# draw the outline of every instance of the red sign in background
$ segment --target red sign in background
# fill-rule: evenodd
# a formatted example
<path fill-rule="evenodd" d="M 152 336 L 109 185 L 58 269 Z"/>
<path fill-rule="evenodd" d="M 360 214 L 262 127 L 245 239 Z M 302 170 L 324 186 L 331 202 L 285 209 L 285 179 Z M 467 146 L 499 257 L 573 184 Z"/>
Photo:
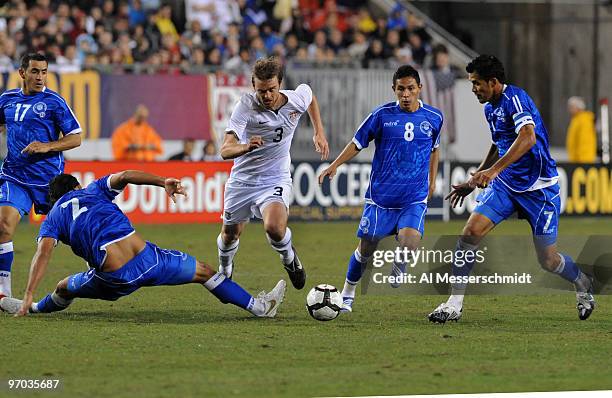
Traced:
<path fill-rule="evenodd" d="M 85 186 L 94 180 L 113 173 L 131 169 L 140 170 L 167 177 L 174 177 L 180 179 L 188 197 L 179 196 L 175 205 L 167 195 L 164 189 L 159 187 L 128 185 L 122 194 L 115 201 L 133 223 L 163 224 L 168 223 L 220 223 L 223 206 L 224 186 L 231 170 L 232 162 L 97 162 L 90 162 L 68 161 L 65 167 L 65 172 L 72 174 Z M 31 211 L 30 220 L 34 222 L 42 222 L 42 217 L 33 215 Z"/>

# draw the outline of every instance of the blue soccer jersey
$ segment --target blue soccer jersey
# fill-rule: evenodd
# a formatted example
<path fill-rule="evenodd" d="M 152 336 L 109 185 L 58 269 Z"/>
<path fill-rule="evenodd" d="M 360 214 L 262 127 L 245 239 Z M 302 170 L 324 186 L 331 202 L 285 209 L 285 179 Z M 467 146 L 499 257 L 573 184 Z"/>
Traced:
<path fill-rule="evenodd" d="M 42 92 L 32 95 L 25 95 L 21 89 L 9 90 L 0 95 L 0 125 L 6 125 L 8 153 L 2 165 L 0 172 L 0 177 L 8 179 L 25 185 L 46 187 L 52 178 L 63 172 L 64 164 L 64 159 L 61 152 L 53 152 L 31 155 L 23 154 L 22 150 L 34 141 L 45 142 L 58 141 L 61 132 L 65 135 L 82 132 L 80 126 L 73 113 L 63 98 L 48 88 L 44 88 Z"/>
<path fill-rule="evenodd" d="M 70 246 L 76 255 L 86 260 L 90 267 L 100 270 L 104 263 L 106 256 L 106 246 L 133 234 L 135 230 L 125 215 L 112 200 L 121 192 L 110 188 L 110 175 L 93 182 L 84 189 L 72 191 L 62 196 L 55 204 L 42 224 L 39 234 L 39 239 L 45 237 L 53 238 Z"/>
<path fill-rule="evenodd" d="M 536 137 L 536 143 L 529 151 L 499 174 L 499 180 L 511 190 L 515 192 L 524 192 L 543 188 L 555 184 L 558 179 L 555 162 L 549 153 L 548 134 L 538 110 L 533 101 L 525 91 L 515 86 L 506 85 L 500 99 L 495 103 L 487 103 L 484 108 L 485 116 L 492 134 L 492 141 L 497 146 L 500 157 L 505 155 L 515 140 L 521 128 L 529 124 L 534 125 Z"/>
<path fill-rule="evenodd" d="M 373 160 L 369 186 L 365 194 L 366 203 L 372 203 L 385 208 L 402 208 L 413 203 L 426 202 L 429 188 L 429 163 L 432 150 L 439 146 L 443 117 L 440 111 L 419 101 L 419 108 L 413 113 L 402 110 L 397 102 L 388 103 L 374 110 L 364 121 L 358 129 L 353 139 L 354 144 L 360 149 L 367 147 L 370 141 L 374 140 L 376 149 Z"/>

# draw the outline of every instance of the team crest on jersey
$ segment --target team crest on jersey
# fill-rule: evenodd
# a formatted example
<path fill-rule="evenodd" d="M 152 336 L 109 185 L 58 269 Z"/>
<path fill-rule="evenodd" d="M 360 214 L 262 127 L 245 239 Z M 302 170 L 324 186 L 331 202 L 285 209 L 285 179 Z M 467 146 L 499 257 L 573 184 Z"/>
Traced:
<path fill-rule="evenodd" d="M 423 133 L 429 137 L 433 136 L 432 135 L 432 131 L 433 127 L 428 121 L 424 121 L 420 124 L 420 128 L 422 132 Z"/>
<path fill-rule="evenodd" d="M 301 115 L 300 112 L 296 111 L 293 111 L 289 113 L 289 117 L 291 121 L 295 121 L 295 120 L 299 119 L 300 115 Z"/>
<path fill-rule="evenodd" d="M 45 117 L 45 113 L 47 109 L 47 105 L 43 102 L 37 102 L 32 108 L 35 113 L 41 118 L 43 118 Z"/>
<path fill-rule="evenodd" d="M 360 222 L 359 227 L 363 232 L 363 233 L 367 234 L 369 229 L 370 224 L 370 220 L 366 217 L 362 217 L 361 221 Z"/>
<path fill-rule="evenodd" d="M 505 113 L 502 107 L 500 107 L 496 109 L 495 110 L 493 113 L 500 121 L 505 122 Z"/>

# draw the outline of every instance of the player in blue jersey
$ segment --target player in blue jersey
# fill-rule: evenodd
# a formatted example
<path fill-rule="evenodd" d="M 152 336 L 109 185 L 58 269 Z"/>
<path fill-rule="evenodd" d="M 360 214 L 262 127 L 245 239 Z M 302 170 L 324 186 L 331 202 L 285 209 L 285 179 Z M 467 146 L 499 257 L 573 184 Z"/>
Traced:
<path fill-rule="evenodd" d="M 11 296 L 11 271 L 13 259 L 13 236 L 20 219 L 29 212 L 33 204 L 36 214 L 46 214 L 50 208 L 48 200 L 48 183 L 54 177 L 63 172 L 64 162 L 62 152 L 79 146 L 81 142 L 80 125 L 64 99 L 56 93 L 45 87 L 48 63 L 44 55 L 37 54 L 27 54 L 21 60 L 19 74 L 23 81 L 23 88 L 5 91 L 0 97 L 0 128 L 6 129 L 8 152 L 0 170 L 0 297 Z"/>
<path fill-rule="evenodd" d="M 365 266 L 383 237 L 395 235 L 401 247 L 412 250 L 416 248 L 424 232 L 424 222 L 428 199 L 434 191 L 438 165 L 438 149 L 443 118 L 440 111 L 421 102 L 419 96 L 422 87 L 418 73 L 412 66 L 400 66 L 393 76 L 392 88 L 398 101 L 387 103 L 374 110 L 359 127 L 352 140 L 330 166 L 319 175 L 319 184 L 323 182 L 326 175 L 333 179 L 338 167 L 354 157 L 371 142 L 376 142 L 369 185 L 365 195 L 365 204 L 357 235 L 360 239 L 358 247 L 350 258 L 343 291 L 343 312 L 351 312 L 355 296 L 356 286 L 362 276 Z M 401 278 L 406 271 L 406 263 L 395 262 L 389 280 L 392 287 L 399 287 Z"/>
<path fill-rule="evenodd" d="M 467 182 L 455 186 L 447 197 L 453 207 L 460 203 L 477 187 L 485 188 L 477 198 L 478 203 L 466 224 L 456 247 L 460 251 L 476 250 L 479 241 L 498 224 L 516 212 L 530 223 L 539 263 L 546 270 L 554 273 L 574 284 L 576 290 L 578 315 L 581 320 L 588 319 L 596 305 L 592 293 L 593 282 L 591 277 L 583 273 L 570 256 L 558 252 L 556 244 L 560 205 L 558 179 L 556 165 L 549 152 L 548 135 L 540 114 L 533 101 L 525 91 L 516 86 L 505 84 L 505 72 L 502 64 L 495 56 L 481 55 L 468 64 L 466 69 L 478 102 L 485 104 L 484 113 L 492 135 L 492 143 L 488 155 Z M 453 284 L 451 297 L 428 315 L 430 321 L 443 323 L 449 320 L 457 320 L 461 317 L 466 284 Z M 468 261 L 465 265 L 453 265 L 453 275 L 468 276 L 474 264 Z"/>
<path fill-rule="evenodd" d="M 25 316 L 28 312 L 45 313 L 60 311 L 68 307 L 75 297 L 106 300 L 116 300 L 131 293 L 144 286 L 179 285 L 190 283 L 201 283 L 222 302 L 236 305 L 259 317 L 274 317 L 284 297 L 286 283 L 282 279 L 270 293 L 262 293 L 256 299 L 237 284 L 193 257 L 179 251 L 162 249 L 150 242 L 145 242 L 136 232 L 125 215 L 113 201 L 127 184 L 147 185 L 163 187 L 174 201 L 176 194 L 185 194 L 178 179 L 165 178 L 139 171 L 126 171 L 100 178 L 83 190 L 73 175 L 61 174 L 50 182 L 50 198 L 53 205 L 39 232 L 37 251 L 32 261 L 29 279 L 23 301 L 7 297 L 0 299 L 0 308 L 7 312 Z M 59 241 L 68 244 L 76 255 L 86 260 L 90 270 L 72 275 L 59 282 L 54 292 L 47 295 L 39 303 L 33 303 L 33 295 L 45 272 L 53 250 Z"/>

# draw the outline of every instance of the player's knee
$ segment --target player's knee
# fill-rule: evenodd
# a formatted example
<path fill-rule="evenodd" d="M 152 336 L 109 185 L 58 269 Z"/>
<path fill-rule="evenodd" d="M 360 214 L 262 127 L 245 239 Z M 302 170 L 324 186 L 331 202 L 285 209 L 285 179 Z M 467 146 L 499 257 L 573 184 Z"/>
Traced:
<path fill-rule="evenodd" d="M 555 253 L 546 253 L 544 254 L 538 255 L 538 260 L 541 267 L 545 270 L 551 272 L 555 271 L 559 265 L 560 260 L 559 256 Z"/>
<path fill-rule="evenodd" d="M 280 241 L 284 238 L 286 231 L 286 225 L 274 224 L 272 225 L 266 225 L 265 228 L 267 234 L 272 240 L 276 241 Z"/>
<path fill-rule="evenodd" d="M 3 219 L 0 219 L 0 242 L 13 239 L 12 238 L 13 230 L 14 229 L 7 220 Z"/>
<path fill-rule="evenodd" d="M 72 296 L 69 291 L 68 288 L 68 278 L 66 278 L 58 283 L 54 292 L 58 295 L 63 298 L 69 299 L 73 297 Z"/>

